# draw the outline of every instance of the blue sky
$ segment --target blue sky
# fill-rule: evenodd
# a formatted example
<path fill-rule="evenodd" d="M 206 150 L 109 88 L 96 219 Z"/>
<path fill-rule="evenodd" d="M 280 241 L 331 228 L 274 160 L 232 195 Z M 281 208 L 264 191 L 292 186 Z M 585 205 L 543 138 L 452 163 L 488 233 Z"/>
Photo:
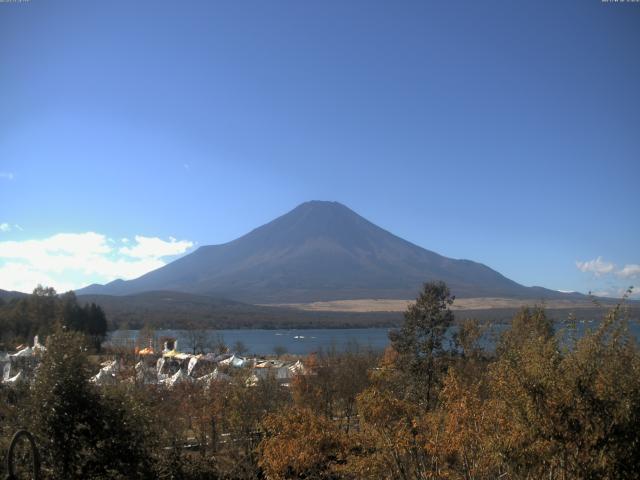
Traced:
<path fill-rule="evenodd" d="M 640 3 L 604 3 L 599 0 L 411 2 L 339 1 L 78 1 L 34 0 L 0 4 L 0 288 L 28 289 L 37 280 L 63 289 L 140 274 L 200 245 L 226 242 L 310 199 L 338 200 L 391 232 L 443 255 L 481 261 L 520 283 L 564 290 L 616 292 L 640 281 L 640 53 Z"/>

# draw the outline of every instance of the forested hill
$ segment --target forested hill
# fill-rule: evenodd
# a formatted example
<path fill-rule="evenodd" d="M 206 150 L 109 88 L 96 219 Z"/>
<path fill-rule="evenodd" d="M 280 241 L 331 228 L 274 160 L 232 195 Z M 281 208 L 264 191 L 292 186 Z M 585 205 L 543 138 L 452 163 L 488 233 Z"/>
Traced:
<path fill-rule="evenodd" d="M 16 298 L 22 298 L 26 296 L 27 296 L 27 294 L 22 292 L 14 291 L 9 291 L 0 289 L 0 302 L 3 301 L 7 301 Z"/>
<path fill-rule="evenodd" d="M 52 288 L 37 286 L 31 294 L 13 294 L 0 297 L 0 351 L 5 341 L 9 344 L 27 343 L 31 344 L 35 335 L 45 338 L 60 326 L 70 330 L 81 332 L 87 336 L 93 345 L 98 349 L 107 332 L 108 322 L 102 307 L 93 302 L 80 303 L 73 292 L 68 292 L 60 295 Z"/>
<path fill-rule="evenodd" d="M 156 328 L 198 328 L 221 329 L 252 328 L 350 328 L 398 326 L 402 319 L 402 314 L 398 312 L 381 312 L 369 313 L 347 312 L 320 312 L 302 311 L 294 309 L 254 305 L 212 297 L 181 292 L 153 291 L 123 296 L 101 295 L 79 295 L 78 300 L 84 303 L 96 303 L 103 308 L 109 321 L 110 328 L 141 328 L 146 325 Z"/>

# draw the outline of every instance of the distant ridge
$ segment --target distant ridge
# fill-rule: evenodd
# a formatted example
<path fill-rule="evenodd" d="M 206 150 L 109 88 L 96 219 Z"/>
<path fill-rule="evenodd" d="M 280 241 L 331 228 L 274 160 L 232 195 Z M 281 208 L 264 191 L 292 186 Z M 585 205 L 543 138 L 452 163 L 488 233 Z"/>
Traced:
<path fill-rule="evenodd" d="M 0 299 L 4 301 L 6 301 L 17 298 L 22 298 L 27 296 L 29 294 L 17 291 L 9 291 L 0 289 Z"/>
<path fill-rule="evenodd" d="M 399 299 L 414 299 L 424 281 L 444 280 L 458 297 L 493 297 L 534 299 L 583 298 L 581 294 L 560 292 L 539 287 L 524 287 L 482 264 L 469 260 L 451 259 L 413 244 L 375 225 L 338 202 L 310 201 L 300 205 L 291 211 L 233 241 L 219 245 L 205 246 L 165 266 L 130 281 L 117 280 L 105 285 L 94 285 L 78 290 L 79 294 L 128 295 L 150 291 L 167 290 L 220 297 L 255 304 L 322 301 L 364 298 Z"/>

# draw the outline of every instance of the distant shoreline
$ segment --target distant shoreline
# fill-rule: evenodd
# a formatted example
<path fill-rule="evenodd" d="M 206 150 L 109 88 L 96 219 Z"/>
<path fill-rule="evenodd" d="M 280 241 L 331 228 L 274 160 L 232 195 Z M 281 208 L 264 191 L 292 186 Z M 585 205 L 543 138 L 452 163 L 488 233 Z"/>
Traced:
<path fill-rule="evenodd" d="M 291 308 L 286 316 L 263 317 L 250 315 L 245 316 L 242 312 L 230 312 L 212 320 L 208 315 L 166 315 L 166 312 L 146 312 L 144 321 L 126 312 L 120 312 L 116 315 L 110 314 L 107 308 L 107 315 L 111 322 L 110 330 L 125 329 L 139 329 L 147 325 L 154 329 L 188 329 L 247 330 L 305 330 L 320 329 L 333 330 L 397 328 L 403 324 L 403 316 L 401 312 L 348 312 L 297 310 Z M 505 308 L 463 309 L 454 309 L 455 323 L 470 319 L 475 319 L 482 323 L 499 324 L 508 324 L 521 307 Z M 599 307 L 593 306 L 546 308 L 547 315 L 555 322 L 566 322 L 573 313 L 578 322 L 601 321 L 612 305 L 605 305 Z M 640 321 L 640 306 L 629 307 L 629 318 L 636 322 Z"/>
<path fill-rule="evenodd" d="M 364 299 L 341 300 L 298 303 L 260 304 L 259 306 L 282 308 L 288 308 L 306 311 L 339 312 L 365 313 L 378 312 L 403 312 L 414 301 L 401 299 L 373 299 Z M 550 309 L 583 309 L 598 308 L 591 300 L 551 300 L 519 299 L 492 297 L 480 297 L 476 298 L 457 298 L 451 307 L 453 311 L 476 310 L 489 310 L 509 308 L 521 308 L 527 306 L 542 305 Z M 600 300 L 603 304 L 603 308 L 614 305 L 614 301 L 608 300 Z"/>

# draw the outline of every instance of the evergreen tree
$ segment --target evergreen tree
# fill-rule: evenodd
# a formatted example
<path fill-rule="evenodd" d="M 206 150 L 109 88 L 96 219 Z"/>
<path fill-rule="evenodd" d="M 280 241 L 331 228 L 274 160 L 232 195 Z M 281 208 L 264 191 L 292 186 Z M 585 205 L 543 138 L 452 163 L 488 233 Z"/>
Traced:
<path fill-rule="evenodd" d="M 398 353 L 400 357 L 397 364 L 400 370 L 406 375 L 407 385 L 410 394 L 420 403 L 428 408 L 435 397 L 434 390 L 439 380 L 441 365 L 439 358 L 444 351 L 443 342 L 447 331 L 453 322 L 454 316 L 449 307 L 453 302 L 455 297 L 451 295 L 449 289 L 444 282 L 429 282 L 424 284 L 423 290 L 414 303 L 410 305 L 404 314 L 405 322 L 400 330 L 391 332 L 389 336 L 393 347 Z"/>
<path fill-rule="evenodd" d="M 96 445 L 93 433 L 100 404 L 98 395 L 89 382 L 90 374 L 84 349 L 84 340 L 80 334 L 60 330 L 48 338 L 47 349 L 39 369 L 34 388 L 34 402 L 33 429 L 38 435 L 46 463 L 51 469 L 55 478 L 81 478 L 87 458 L 85 453 Z"/>
<path fill-rule="evenodd" d="M 147 451 L 147 423 L 139 408 L 133 408 L 123 391 L 115 396 L 101 395 L 91 383 L 85 344 L 86 338 L 79 333 L 65 331 L 60 328 L 47 340 L 47 349 L 38 372 L 33 389 L 32 429 L 37 435 L 46 465 L 56 479 L 73 479 L 96 478 L 101 479 L 152 478 L 150 457 Z"/>

